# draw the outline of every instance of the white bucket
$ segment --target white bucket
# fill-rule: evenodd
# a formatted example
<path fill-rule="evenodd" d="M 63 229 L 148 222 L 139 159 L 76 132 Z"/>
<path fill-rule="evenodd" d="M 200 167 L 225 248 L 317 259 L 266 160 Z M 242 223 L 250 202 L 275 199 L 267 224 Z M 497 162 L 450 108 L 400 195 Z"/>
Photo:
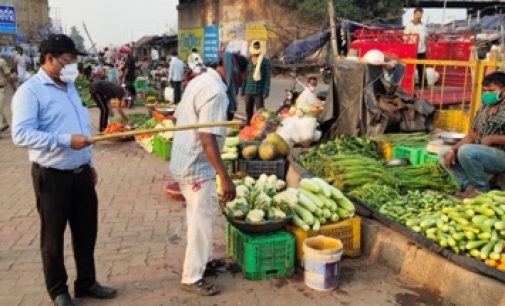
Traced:
<path fill-rule="evenodd" d="M 321 235 L 305 239 L 303 246 L 304 257 L 303 260 L 305 284 L 312 289 L 320 291 L 327 291 L 332 290 L 338 287 L 339 277 L 338 270 L 338 263 L 340 260 L 343 253 L 343 244 L 339 239 L 335 239 Z"/>

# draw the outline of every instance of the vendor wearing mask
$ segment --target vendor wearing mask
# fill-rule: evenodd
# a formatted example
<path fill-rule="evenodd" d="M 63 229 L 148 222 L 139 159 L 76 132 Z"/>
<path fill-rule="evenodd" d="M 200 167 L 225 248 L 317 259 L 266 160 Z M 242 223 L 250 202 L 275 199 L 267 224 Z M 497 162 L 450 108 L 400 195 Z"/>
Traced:
<path fill-rule="evenodd" d="M 249 124 L 253 115 L 256 106 L 256 110 L 260 109 L 264 107 L 264 101 L 268 98 L 269 94 L 271 78 L 271 65 L 269 60 L 265 57 L 259 40 L 257 40 L 252 42 L 250 50 L 251 58 L 250 57 L 248 68 L 249 74 L 241 89 L 241 94 L 244 98 L 246 105 L 247 124 Z"/>
<path fill-rule="evenodd" d="M 483 81 L 482 105 L 478 111 L 472 125 L 471 131 L 459 142 L 447 150 L 443 150 L 440 154 L 440 161 L 444 166 L 455 178 L 461 188 L 460 197 L 469 198 L 474 197 L 480 193 L 490 191 L 490 185 L 485 174 L 493 174 L 505 172 L 505 73 L 499 72 L 495 72 L 486 76 Z"/>

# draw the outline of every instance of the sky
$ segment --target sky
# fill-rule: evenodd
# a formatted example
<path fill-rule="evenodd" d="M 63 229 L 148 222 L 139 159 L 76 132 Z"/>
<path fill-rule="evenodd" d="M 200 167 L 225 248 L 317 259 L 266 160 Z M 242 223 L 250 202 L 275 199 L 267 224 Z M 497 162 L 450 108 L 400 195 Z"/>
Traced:
<path fill-rule="evenodd" d="M 63 30 L 70 32 L 71 26 L 77 26 L 83 36 L 88 47 L 91 45 L 83 30 L 82 23 L 85 22 L 91 37 L 99 48 L 112 44 L 115 45 L 121 45 L 128 42 L 137 40 L 144 35 L 159 35 L 171 30 L 177 30 L 177 13 L 176 6 L 179 0 L 145 0 L 141 1 L 135 0 L 49 0 L 49 5 L 51 9 L 50 16 L 61 19 Z"/>
<path fill-rule="evenodd" d="M 135 41 L 145 35 L 158 35 L 172 31 L 177 30 L 177 8 L 178 0 L 83 0 L 79 1 L 71 0 L 48 0 L 51 11 L 50 16 L 61 20 L 63 29 L 69 33 L 72 26 L 77 26 L 84 38 L 87 46 L 92 46 L 83 30 L 82 23 L 85 22 L 92 38 L 99 48 L 111 45 L 121 45 L 131 41 Z M 443 14 L 441 9 L 425 9 L 423 21 L 427 23 L 441 23 Z M 446 22 L 456 19 L 466 18 L 466 9 L 447 9 L 445 16 Z M 403 19 L 405 23 L 412 19 L 412 9 L 407 9 Z"/>

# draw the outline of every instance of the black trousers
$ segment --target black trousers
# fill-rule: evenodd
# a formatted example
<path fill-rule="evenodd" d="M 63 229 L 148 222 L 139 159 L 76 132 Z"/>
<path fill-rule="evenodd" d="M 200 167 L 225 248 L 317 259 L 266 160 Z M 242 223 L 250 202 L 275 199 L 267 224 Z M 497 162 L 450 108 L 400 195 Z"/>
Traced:
<path fill-rule="evenodd" d="M 86 291 L 96 280 L 95 275 L 94 251 L 97 234 L 97 196 L 94 185 L 92 172 L 89 166 L 83 166 L 80 173 L 65 172 L 58 170 L 43 168 L 36 164 L 32 164 L 32 176 L 37 206 L 41 224 L 40 241 L 43 269 L 47 290 L 52 299 L 61 294 L 68 292 L 67 275 L 64 263 L 64 233 L 68 222 L 72 236 L 72 244 L 77 275 L 74 285 L 74 291 Z"/>
<path fill-rule="evenodd" d="M 416 68 L 417 68 L 418 76 L 419 80 L 419 84 L 421 84 L 424 82 L 426 85 L 426 80 L 424 75 L 423 77 L 424 71 L 424 65 L 420 64 L 418 64 Z M 421 59 L 422 60 L 426 59 L 426 53 L 418 53 L 417 55 L 417 59 Z"/>
<path fill-rule="evenodd" d="M 99 128 L 99 132 L 101 132 L 107 127 L 108 123 L 108 119 L 110 111 L 108 103 L 109 102 L 104 100 L 99 94 L 95 93 L 91 93 L 91 96 L 94 101 L 97 105 L 100 111 Z"/>
<path fill-rule="evenodd" d="M 171 81 L 171 84 L 174 91 L 174 103 L 177 104 L 180 102 L 182 95 L 182 81 Z"/>
<path fill-rule="evenodd" d="M 249 124 L 251 120 L 254 113 L 254 109 L 256 106 L 256 111 L 264 107 L 264 99 L 263 95 L 245 95 L 246 111 L 247 124 Z"/>

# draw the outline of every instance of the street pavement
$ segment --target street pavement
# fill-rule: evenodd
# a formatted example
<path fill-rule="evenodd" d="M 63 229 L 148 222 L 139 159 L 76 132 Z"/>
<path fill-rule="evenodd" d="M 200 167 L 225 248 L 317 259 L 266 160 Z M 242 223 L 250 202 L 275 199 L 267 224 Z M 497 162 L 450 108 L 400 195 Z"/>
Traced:
<path fill-rule="evenodd" d="M 99 178 L 97 187 L 99 202 L 99 229 L 95 255 L 98 282 L 119 289 L 119 296 L 112 300 L 75 299 L 76 305 L 269 305 L 414 305 L 440 305 L 442 301 L 401 277 L 381 263 L 371 261 L 364 257 L 356 259 L 343 259 L 340 276 L 341 284 L 339 289 L 329 292 L 315 292 L 304 285 L 302 273 L 298 272 L 293 276 L 275 280 L 255 281 L 245 280 L 241 274 L 219 274 L 209 279 L 222 287 L 222 294 L 215 297 L 198 297 L 179 290 L 179 286 L 185 246 L 185 212 L 184 203 L 171 201 L 164 196 L 163 187 L 170 179 L 168 163 L 144 151 L 134 143 L 100 143 L 94 147 L 94 159 Z M 39 223 L 31 181 L 30 168 L 26 150 L 14 146 L 7 131 L 0 140 L 0 306 L 27 305 L 52 305 L 44 286 L 39 246 Z M 216 257 L 225 257 L 225 245 L 224 218 L 220 216 L 214 228 L 215 235 L 214 244 Z M 75 274 L 70 235 L 68 228 L 65 237 L 65 257 L 71 293 Z M 98 124 L 98 109 L 92 108 L 90 112 L 95 131 Z M 283 83 L 274 82 L 275 91 L 282 92 Z"/>

